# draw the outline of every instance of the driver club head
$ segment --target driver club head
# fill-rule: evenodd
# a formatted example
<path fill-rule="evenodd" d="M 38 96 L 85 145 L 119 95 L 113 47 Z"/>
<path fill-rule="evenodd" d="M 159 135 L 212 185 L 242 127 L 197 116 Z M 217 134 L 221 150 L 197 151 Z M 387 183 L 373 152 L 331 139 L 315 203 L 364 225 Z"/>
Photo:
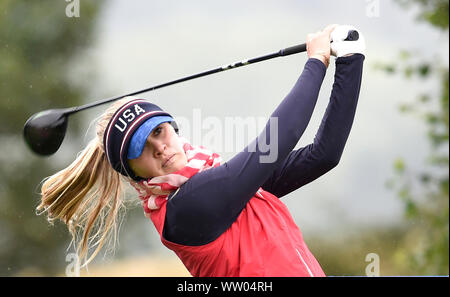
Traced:
<path fill-rule="evenodd" d="M 68 118 L 67 109 L 53 109 L 40 112 L 35 114 L 28 119 L 24 126 L 24 135 L 25 141 L 32 151 L 40 155 L 46 156 L 54 154 L 59 148 L 65 136 L 67 128 Z"/>

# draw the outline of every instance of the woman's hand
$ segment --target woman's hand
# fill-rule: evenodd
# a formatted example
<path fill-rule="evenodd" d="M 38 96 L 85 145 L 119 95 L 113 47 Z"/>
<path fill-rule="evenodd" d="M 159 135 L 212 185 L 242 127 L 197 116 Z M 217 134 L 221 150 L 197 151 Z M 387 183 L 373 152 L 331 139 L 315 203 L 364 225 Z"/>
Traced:
<path fill-rule="evenodd" d="M 314 58 L 318 59 L 324 63 L 326 67 L 328 67 L 330 58 L 331 50 L 330 42 L 331 40 L 331 34 L 338 25 L 336 24 L 330 24 L 322 30 L 315 33 L 311 33 L 307 35 L 307 53 L 310 58 Z"/>
<path fill-rule="evenodd" d="M 331 44 L 331 54 L 337 57 L 340 57 L 352 55 L 356 53 L 363 54 L 364 56 L 365 50 L 365 40 L 363 34 L 357 29 L 353 26 L 349 25 L 340 25 L 332 31 L 331 36 L 332 43 Z M 348 34 L 352 30 L 358 32 L 358 39 L 356 40 L 346 41 Z"/>

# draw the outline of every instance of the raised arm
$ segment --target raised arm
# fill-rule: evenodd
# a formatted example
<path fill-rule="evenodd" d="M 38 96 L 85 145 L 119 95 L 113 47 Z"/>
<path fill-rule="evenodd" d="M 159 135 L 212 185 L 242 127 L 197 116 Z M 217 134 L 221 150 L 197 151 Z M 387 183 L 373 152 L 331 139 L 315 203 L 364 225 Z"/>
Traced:
<path fill-rule="evenodd" d="M 179 236 L 171 236 L 169 230 L 176 233 L 181 231 L 176 229 L 192 228 L 191 232 L 183 229 L 182 233 L 189 233 L 193 232 L 192 236 L 196 236 L 195 226 L 212 229 L 202 233 L 209 234 L 214 231 L 220 235 L 227 224 L 233 222 L 258 189 L 281 164 L 295 146 L 308 124 L 316 102 L 326 69 L 325 65 L 317 59 L 308 59 L 302 74 L 291 91 L 280 104 L 270 117 L 276 120 L 269 120 L 263 132 L 250 144 L 242 151 L 221 166 L 198 173 L 183 185 L 175 196 L 168 201 L 167 208 L 165 233 L 167 237 L 173 238 Z M 261 138 L 269 144 L 269 151 L 265 153 L 261 149 Z M 266 159 L 272 162 L 261 162 Z M 217 223 L 224 227 L 218 228 Z"/>
<path fill-rule="evenodd" d="M 268 180 L 262 186 L 262 188 L 280 198 L 285 195 L 318 178 L 336 166 L 340 160 L 354 120 L 361 85 L 364 55 L 360 54 L 356 54 L 348 57 L 341 57 L 336 60 L 336 66 L 335 79 L 329 103 L 326 110 L 320 126 L 312 144 L 303 147 L 290 153 L 281 166 L 275 170 Z"/>
<path fill-rule="evenodd" d="M 322 53 L 330 52 L 330 33 L 333 27 L 329 27 L 325 30 L 314 35 L 308 35 L 308 41 L 309 47 L 308 54 L 310 58 L 306 63 L 301 75 L 292 89 L 272 114 L 261 134 L 241 152 L 227 162 L 218 167 L 198 173 L 185 183 L 173 197 L 169 197 L 167 204 L 166 221 L 163 235 L 167 240 L 186 245 L 197 245 L 204 244 L 213 240 L 222 234 L 236 219 L 247 203 L 253 196 L 258 189 L 283 162 L 293 149 L 304 132 L 311 118 L 326 71 L 328 64 L 329 55 L 324 57 Z"/>

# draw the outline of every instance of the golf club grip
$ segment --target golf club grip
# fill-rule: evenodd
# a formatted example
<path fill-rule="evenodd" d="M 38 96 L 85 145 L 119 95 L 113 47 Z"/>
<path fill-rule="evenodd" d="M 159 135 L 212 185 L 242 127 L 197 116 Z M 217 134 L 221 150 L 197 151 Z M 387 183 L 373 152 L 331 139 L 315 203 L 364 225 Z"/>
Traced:
<path fill-rule="evenodd" d="M 304 52 L 307 50 L 306 45 L 306 43 L 304 43 L 302 44 L 286 48 L 279 51 L 279 55 L 282 56 L 287 56 L 292 54 L 301 53 L 299 52 Z"/>

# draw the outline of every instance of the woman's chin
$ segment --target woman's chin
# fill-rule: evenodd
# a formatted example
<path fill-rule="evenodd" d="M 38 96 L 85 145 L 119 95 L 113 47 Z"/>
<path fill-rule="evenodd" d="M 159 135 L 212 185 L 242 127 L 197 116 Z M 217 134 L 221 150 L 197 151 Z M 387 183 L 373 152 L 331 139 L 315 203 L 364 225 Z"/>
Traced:
<path fill-rule="evenodd" d="M 165 167 L 163 168 L 167 173 L 167 174 L 175 172 L 182 169 L 182 168 L 186 166 L 187 162 L 187 160 L 186 159 L 179 156 L 179 154 L 175 154 Z"/>

